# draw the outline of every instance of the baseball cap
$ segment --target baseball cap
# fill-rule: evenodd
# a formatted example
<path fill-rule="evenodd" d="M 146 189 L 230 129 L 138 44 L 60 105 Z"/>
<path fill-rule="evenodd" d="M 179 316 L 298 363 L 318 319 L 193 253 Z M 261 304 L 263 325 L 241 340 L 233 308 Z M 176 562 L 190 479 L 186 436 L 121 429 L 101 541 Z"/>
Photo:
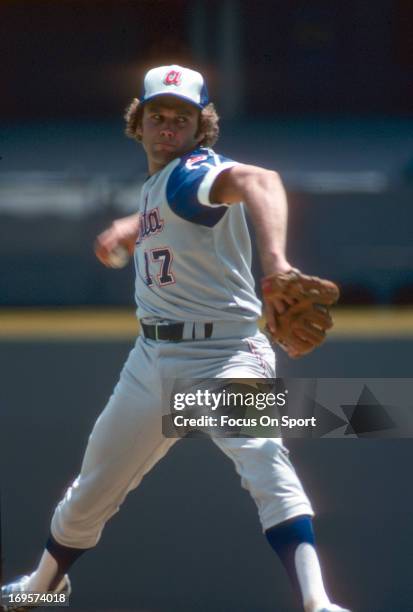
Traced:
<path fill-rule="evenodd" d="M 155 67 L 147 72 L 144 78 L 143 94 L 141 97 L 141 103 L 144 103 L 158 96 L 165 95 L 172 95 L 192 104 L 201 109 L 205 107 L 209 102 L 207 89 L 205 81 L 202 75 L 198 72 L 188 68 L 177 65 Z"/>

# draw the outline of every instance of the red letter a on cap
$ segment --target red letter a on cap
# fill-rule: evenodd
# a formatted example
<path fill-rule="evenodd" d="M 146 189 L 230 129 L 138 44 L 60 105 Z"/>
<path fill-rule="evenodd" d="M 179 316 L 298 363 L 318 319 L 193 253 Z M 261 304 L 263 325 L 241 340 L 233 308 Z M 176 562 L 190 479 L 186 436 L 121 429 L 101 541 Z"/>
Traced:
<path fill-rule="evenodd" d="M 181 72 L 173 70 L 170 70 L 166 75 L 164 80 L 164 84 L 169 85 L 174 85 L 179 86 L 181 81 Z"/>

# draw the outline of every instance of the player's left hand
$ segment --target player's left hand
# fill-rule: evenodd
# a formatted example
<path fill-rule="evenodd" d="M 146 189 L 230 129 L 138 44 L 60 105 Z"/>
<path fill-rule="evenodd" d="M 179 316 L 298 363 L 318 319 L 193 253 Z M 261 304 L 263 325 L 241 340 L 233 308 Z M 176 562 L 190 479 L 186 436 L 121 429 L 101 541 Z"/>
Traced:
<path fill-rule="evenodd" d="M 339 299 L 339 289 L 332 281 L 302 274 L 298 269 L 291 269 L 288 271 L 267 276 L 262 279 L 263 298 L 267 320 L 267 329 L 272 340 L 280 345 L 290 356 L 295 358 L 305 355 L 321 344 L 325 340 L 327 330 L 333 326 L 333 322 L 330 312 L 330 307 Z"/>
<path fill-rule="evenodd" d="M 276 334 L 277 324 L 277 320 L 279 316 L 286 312 L 289 307 L 294 304 L 294 300 L 289 295 L 274 295 L 271 300 L 267 299 L 263 295 L 263 306 L 266 323 L 266 328 L 270 335 L 272 336 Z M 286 274 L 294 270 L 296 270 L 285 260 L 280 261 L 282 262 L 271 266 L 272 274 L 268 274 L 267 277 L 271 277 L 273 275 L 282 274 Z"/>

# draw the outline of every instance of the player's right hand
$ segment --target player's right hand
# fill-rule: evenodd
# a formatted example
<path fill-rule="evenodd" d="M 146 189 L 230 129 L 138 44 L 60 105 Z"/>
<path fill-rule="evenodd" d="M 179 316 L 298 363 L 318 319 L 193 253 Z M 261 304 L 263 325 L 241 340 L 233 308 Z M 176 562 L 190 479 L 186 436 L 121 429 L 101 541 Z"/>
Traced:
<path fill-rule="evenodd" d="M 110 227 L 97 236 L 94 245 L 95 254 L 99 261 L 107 267 L 113 267 L 111 259 L 112 254 L 120 247 L 124 247 L 128 251 L 129 255 L 133 255 L 134 250 L 138 234 L 139 218 L 137 214 L 116 220 L 110 225 Z"/>

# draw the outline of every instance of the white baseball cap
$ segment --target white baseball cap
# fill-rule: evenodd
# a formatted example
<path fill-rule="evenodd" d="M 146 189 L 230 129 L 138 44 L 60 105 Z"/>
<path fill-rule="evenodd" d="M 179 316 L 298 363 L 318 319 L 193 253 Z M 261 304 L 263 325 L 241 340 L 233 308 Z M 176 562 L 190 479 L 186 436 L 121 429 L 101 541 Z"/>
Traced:
<path fill-rule="evenodd" d="M 144 80 L 143 94 L 140 99 L 142 103 L 146 102 L 158 96 L 165 95 L 171 95 L 179 98 L 196 106 L 201 109 L 205 107 L 209 102 L 207 89 L 205 81 L 202 75 L 197 71 L 177 65 L 172 65 L 153 68 L 146 73 Z"/>

